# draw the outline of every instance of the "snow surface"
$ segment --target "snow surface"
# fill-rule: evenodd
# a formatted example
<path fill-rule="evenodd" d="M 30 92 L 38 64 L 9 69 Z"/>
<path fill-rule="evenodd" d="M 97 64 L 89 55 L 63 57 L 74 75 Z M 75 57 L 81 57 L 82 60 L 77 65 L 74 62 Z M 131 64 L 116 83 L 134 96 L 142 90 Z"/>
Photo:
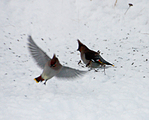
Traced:
<path fill-rule="evenodd" d="M 0 3 L 0 66 L 0 92 L 0 119 L 4 120 L 60 120 L 149 120 L 149 0 L 117 0 L 116 6 L 114 6 L 116 0 L 34 0 L 1 0 Z M 99 72 L 90 71 L 89 73 L 80 78 L 73 80 L 66 80 L 58 79 L 55 77 L 49 80 L 46 86 L 41 83 L 36 83 L 33 79 L 41 74 L 42 70 L 36 65 L 27 48 L 27 36 L 31 34 L 35 42 L 51 57 L 55 53 L 63 65 L 83 70 L 88 70 L 88 68 L 83 68 L 77 64 L 80 59 L 80 55 L 78 51 L 76 51 L 78 46 L 77 39 L 95 51 L 100 50 L 104 58 L 115 65 L 115 67 L 109 66 L 111 67 L 106 68 L 106 75 L 104 75 L 103 69 L 99 69 Z M 128 2 L 133 4 L 128 11 L 124 14 L 128 8 Z"/>

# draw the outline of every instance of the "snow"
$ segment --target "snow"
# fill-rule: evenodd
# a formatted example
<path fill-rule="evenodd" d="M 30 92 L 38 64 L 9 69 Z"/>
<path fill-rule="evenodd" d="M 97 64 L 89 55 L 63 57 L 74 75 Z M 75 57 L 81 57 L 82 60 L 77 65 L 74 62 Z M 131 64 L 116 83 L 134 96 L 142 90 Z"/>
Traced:
<path fill-rule="evenodd" d="M 126 0 L 117 0 L 116 6 L 114 6 L 115 0 L 42 0 L 1 0 L 0 3 L 0 55 L 0 92 L 0 119 L 5 120 L 24 120 L 28 119 L 35 120 L 100 120 L 149 120 L 149 38 L 149 8 L 148 10 L 149 0 L 134 0 L 130 1 Z M 77 39 L 95 51 L 100 50 L 103 58 L 115 65 L 115 67 L 109 66 L 111 67 L 106 68 L 106 76 L 103 69 L 99 69 L 99 72 L 90 71 L 89 73 L 80 78 L 73 80 L 62 80 L 55 77 L 49 80 L 46 86 L 41 83 L 36 83 L 33 79 L 41 74 L 42 70 L 36 65 L 27 48 L 27 39 L 28 35 L 31 35 L 36 43 L 41 48 L 51 57 L 55 53 L 62 64 L 74 68 L 84 70 L 88 70 L 88 68 L 83 68 L 77 64 L 80 59 L 80 55 L 77 49 L 78 46 Z M 124 14 L 128 8 L 128 2 L 133 4 L 124 16 Z"/>

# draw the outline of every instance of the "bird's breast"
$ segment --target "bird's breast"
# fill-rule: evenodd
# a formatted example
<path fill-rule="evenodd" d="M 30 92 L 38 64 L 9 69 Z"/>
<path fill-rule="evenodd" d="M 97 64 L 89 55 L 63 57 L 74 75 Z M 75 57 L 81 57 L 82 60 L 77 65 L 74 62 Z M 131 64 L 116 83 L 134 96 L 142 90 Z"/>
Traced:
<path fill-rule="evenodd" d="M 90 61 L 85 58 L 85 54 L 81 54 L 81 58 L 84 63 L 86 64 L 90 63 L 88 62 Z"/>

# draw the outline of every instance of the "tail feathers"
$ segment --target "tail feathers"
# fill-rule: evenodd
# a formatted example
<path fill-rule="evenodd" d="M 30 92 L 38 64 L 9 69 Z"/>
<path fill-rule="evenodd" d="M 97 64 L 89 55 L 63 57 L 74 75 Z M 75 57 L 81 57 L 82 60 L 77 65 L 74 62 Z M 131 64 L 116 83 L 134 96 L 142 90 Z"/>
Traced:
<path fill-rule="evenodd" d="M 41 75 L 38 77 L 33 79 L 37 82 L 35 83 L 38 83 L 44 81 L 44 80 Z"/>
<path fill-rule="evenodd" d="M 114 66 L 114 65 L 108 62 L 106 62 L 103 64 Z"/>
<path fill-rule="evenodd" d="M 106 65 L 110 65 L 114 67 L 114 65 L 104 60 L 103 62 L 100 60 L 98 60 L 99 63 L 103 65 L 105 64 Z"/>

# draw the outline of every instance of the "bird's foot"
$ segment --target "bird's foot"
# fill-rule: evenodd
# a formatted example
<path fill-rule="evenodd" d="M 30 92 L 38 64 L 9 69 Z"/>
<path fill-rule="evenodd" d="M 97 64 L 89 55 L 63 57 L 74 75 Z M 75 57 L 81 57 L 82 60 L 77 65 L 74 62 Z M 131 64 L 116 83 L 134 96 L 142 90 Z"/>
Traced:
<path fill-rule="evenodd" d="M 81 59 L 78 63 L 78 66 L 81 62 Z"/>
<path fill-rule="evenodd" d="M 104 75 L 106 75 L 105 70 L 105 65 L 103 65 L 104 69 Z"/>
<path fill-rule="evenodd" d="M 44 85 L 46 85 L 47 80 L 45 80 Z"/>
<path fill-rule="evenodd" d="M 91 64 L 91 62 L 90 60 L 88 64 L 86 64 L 86 68 L 87 67 Z"/>
<path fill-rule="evenodd" d="M 93 68 L 89 68 L 88 71 L 91 71 L 92 69 Z"/>
<path fill-rule="evenodd" d="M 78 65 L 84 68 L 85 66 L 82 64 L 81 59 L 78 63 Z"/>

